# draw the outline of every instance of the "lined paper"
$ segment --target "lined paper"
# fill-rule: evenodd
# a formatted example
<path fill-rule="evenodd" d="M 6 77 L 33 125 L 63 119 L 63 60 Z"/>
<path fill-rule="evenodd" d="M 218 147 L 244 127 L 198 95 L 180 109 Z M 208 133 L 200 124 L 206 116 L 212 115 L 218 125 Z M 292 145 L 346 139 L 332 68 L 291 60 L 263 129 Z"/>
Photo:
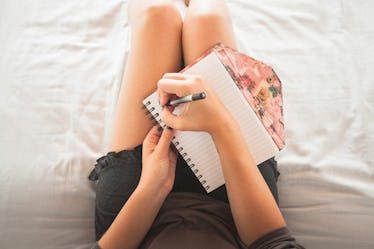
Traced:
<path fill-rule="evenodd" d="M 242 94 L 233 81 L 231 77 L 214 52 L 213 52 L 185 71 L 184 74 L 197 75 L 201 75 L 206 82 L 210 85 L 233 116 L 238 122 L 248 147 L 257 165 L 274 156 L 278 151 L 278 149 L 254 112 Z M 192 170 L 203 185 L 208 193 L 221 186 L 225 183 L 218 154 L 212 139 L 209 134 L 204 132 L 176 131 L 173 143 L 181 150 L 181 154 L 188 163 Z M 155 109 L 152 114 L 158 112 L 160 117 L 163 109 L 159 106 L 158 101 L 157 93 L 153 93 L 142 102 L 145 104 L 149 101 L 153 103 L 146 108 L 154 107 Z"/>

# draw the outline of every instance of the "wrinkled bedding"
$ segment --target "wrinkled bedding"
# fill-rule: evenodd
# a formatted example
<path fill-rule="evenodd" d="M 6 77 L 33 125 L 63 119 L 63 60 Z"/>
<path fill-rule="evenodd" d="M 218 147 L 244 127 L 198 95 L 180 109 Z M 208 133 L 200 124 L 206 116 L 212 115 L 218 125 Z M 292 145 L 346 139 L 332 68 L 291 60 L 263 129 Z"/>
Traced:
<path fill-rule="evenodd" d="M 94 241 L 94 186 L 86 179 L 95 159 L 105 152 L 106 141 L 129 47 L 129 29 L 126 10 L 128 1 L 58 1 L 54 0 L 20 1 L 2 0 L 0 5 L 0 152 L 2 163 L 0 170 L 0 248 L 35 249 L 89 248 Z M 291 1 L 263 1 L 233 0 L 228 1 L 238 39 L 240 50 L 273 66 L 283 83 L 286 146 L 278 156 L 280 175 L 279 184 L 280 205 L 290 229 L 298 240 L 307 248 L 374 249 L 374 83 L 372 70 L 374 65 L 374 15 L 374 2 L 369 0 L 352 1 L 336 0 L 322 2 L 309 0 Z M 182 1 L 176 0 L 183 11 Z"/>

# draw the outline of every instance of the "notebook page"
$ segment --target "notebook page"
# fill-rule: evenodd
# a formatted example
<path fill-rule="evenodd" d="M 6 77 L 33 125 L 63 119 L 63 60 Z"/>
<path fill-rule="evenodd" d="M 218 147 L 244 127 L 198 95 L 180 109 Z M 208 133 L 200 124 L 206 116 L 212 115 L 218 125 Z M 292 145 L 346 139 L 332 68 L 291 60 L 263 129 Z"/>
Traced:
<path fill-rule="evenodd" d="M 256 163 L 259 164 L 275 155 L 278 151 L 278 149 L 251 108 L 214 52 L 213 52 L 184 72 L 186 74 L 192 74 L 201 75 L 214 90 L 224 104 L 238 122 L 249 149 Z M 185 151 L 195 164 L 198 171 L 196 175 L 207 182 L 205 186 L 210 186 L 207 190 L 209 192 L 224 184 L 224 180 L 217 151 L 211 138 L 208 134 L 202 137 L 201 134 L 190 132 L 186 133 L 182 132 L 178 132 L 180 143 L 184 146 L 183 151 Z"/>
<path fill-rule="evenodd" d="M 192 74 L 201 75 L 214 90 L 224 104 L 238 122 L 246 142 L 257 165 L 274 156 L 278 149 L 251 108 L 214 52 L 213 52 L 184 72 L 186 74 Z M 176 131 L 173 143 L 208 193 L 219 187 L 225 183 L 220 164 L 219 157 L 212 139 L 209 134 L 204 132 Z M 164 125 L 160 120 L 162 109 L 158 103 L 157 91 L 144 100 L 143 103 L 154 116 L 158 115 L 156 119 L 162 126 Z"/>

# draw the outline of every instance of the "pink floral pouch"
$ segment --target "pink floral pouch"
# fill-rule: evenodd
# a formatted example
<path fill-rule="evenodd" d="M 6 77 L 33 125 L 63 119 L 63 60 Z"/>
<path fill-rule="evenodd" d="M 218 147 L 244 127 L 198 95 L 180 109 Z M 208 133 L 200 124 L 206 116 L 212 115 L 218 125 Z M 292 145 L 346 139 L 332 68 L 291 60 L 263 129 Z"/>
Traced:
<path fill-rule="evenodd" d="M 237 51 L 220 43 L 207 51 L 192 64 L 183 70 L 184 71 L 207 55 L 213 52 L 216 54 L 237 86 L 252 108 L 279 149 L 283 148 L 285 139 L 284 136 L 284 122 L 283 115 L 282 92 L 281 83 L 278 77 L 272 68 L 264 63 Z"/>

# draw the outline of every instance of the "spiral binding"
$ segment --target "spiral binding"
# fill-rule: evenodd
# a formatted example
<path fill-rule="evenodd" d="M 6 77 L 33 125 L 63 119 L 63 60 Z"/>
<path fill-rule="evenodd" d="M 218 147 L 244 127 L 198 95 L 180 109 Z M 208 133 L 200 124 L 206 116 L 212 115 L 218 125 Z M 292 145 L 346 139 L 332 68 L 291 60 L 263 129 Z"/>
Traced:
<path fill-rule="evenodd" d="M 195 163 L 193 163 L 191 158 L 189 156 L 188 158 L 188 153 L 184 152 L 184 148 L 181 146 L 179 140 L 178 142 L 174 136 L 173 139 L 173 143 L 179 153 L 183 158 L 192 171 L 196 176 L 207 192 L 210 188 L 211 187 L 207 185 L 207 181 L 204 179 L 202 174 L 197 174 L 199 173 L 199 169 L 195 167 Z M 149 119 L 151 120 L 155 120 L 156 121 L 155 125 L 157 124 L 164 128 L 165 128 L 166 125 L 161 121 L 160 114 L 157 112 L 155 112 L 156 108 L 152 106 L 150 101 L 148 101 L 144 104 L 143 108 L 147 109 L 146 111 L 146 115 L 150 115 Z"/>
<path fill-rule="evenodd" d="M 207 192 L 211 186 L 207 185 L 207 181 L 204 179 L 202 174 L 199 174 L 199 169 L 194 167 L 196 166 L 195 163 L 193 163 L 191 158 L 189 156 L 188 158 L 188 153 L 184 152 L 184 149 L 181 145 L 180 147 L 180 142 L 178 141 L 174 138 L 173 141 L 173 143 L 177 150 L 184 159 L 187 164 L 192 171 L 203 186 Z"/>
<path fill-rule="evenodd" d="M 154 125 L 158 125 L 162 127 L 163 128 L 165 128 L 166 125 L 161 121 L 160 117 L 160 113 L 154 111 L 157 109 L 153 106 L 148 106 L 151 105 L 151 101 L 146 101 L 148 102 L 144 103 L 142 109 L 146 109 L 145 113 L 148 117 L 149 115 L 149 120 L 154 121 L 153 124 Z"/>

